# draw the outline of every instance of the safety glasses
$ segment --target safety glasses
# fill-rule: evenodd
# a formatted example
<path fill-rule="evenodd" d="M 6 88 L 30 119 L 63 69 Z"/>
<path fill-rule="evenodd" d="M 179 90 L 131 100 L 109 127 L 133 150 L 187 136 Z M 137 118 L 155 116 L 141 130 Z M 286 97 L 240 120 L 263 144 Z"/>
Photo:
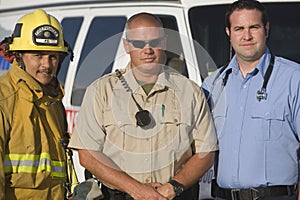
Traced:
<path fill-rule="evenodd" d="M 127 42 L 132 43 L 132 45 L 136 48 L 142 49 L 148 44 L 151 46 L 149 47 L 155 48 L 160 46 L 161 45 L 161 41 L 165 38 L 163 37 L 159 37 L 161 38 L 158 38 L 150 40 L 131 40 L 127 39 Z"/>

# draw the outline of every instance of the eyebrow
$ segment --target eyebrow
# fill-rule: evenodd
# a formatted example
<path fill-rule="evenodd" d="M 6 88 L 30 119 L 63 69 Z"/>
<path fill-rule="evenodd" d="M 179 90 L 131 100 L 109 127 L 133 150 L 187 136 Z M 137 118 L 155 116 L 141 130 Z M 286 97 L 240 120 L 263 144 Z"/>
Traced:
<path fill-rule="evenodd" d="M 231 27 L 234 29 L 244 29 L 248 27 L 248 28 L 252 28 L 263 27 L 259 24 L 252 24 L 254 25 L 246 26 L 238 26 L 240 25 L 236 26 Z"/>

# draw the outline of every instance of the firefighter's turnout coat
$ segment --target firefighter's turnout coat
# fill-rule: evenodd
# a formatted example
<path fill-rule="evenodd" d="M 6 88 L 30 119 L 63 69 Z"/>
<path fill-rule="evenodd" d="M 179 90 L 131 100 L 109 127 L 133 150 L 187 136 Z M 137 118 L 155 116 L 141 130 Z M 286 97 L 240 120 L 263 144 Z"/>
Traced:
<path fill-rule="evenodd" d="M 57 93 L 57 97 L 52 97 L 46 94 L 38 82 L 13 62 L 12 68 L 0 78 L 0 153 L 1 157 L 0 162 L 0 200 L 19 199 L 17 200 L 40 199 L 59 200 L 64 198 L 65 191 L 64 186 L 66 175 L 66 155 L 62 143 L 67 125 L 64 108 L 62 103 L 63 91 L 56 78 L 50 83 L 52 90 Z"/>

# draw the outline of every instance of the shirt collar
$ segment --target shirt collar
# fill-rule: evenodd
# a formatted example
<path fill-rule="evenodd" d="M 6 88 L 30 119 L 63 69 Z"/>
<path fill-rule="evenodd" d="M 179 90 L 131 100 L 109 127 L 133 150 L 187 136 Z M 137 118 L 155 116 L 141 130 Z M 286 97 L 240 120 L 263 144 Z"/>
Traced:
<path fill-rule="evenodd" d="M 262 57 L 261 58 L 259 62 L 256 66 L 255 69 L 259 71 L 262 77 L 264 77 L 264 73 L 265 74 L 270 62 L 271 57 L 271 53 L 269 49 L 270 48 L 266 48 L 266 50 Z M 222 72 L 221 76 L 223 79 L 227 71 L 231 68 L 233 73 L 235 74 L 239 73 L 240 69 L 239 71 L 238 63 L 236 57 L 236 55 L 234 55 L 230 62 L 224 71 Z"/>
<path fill-rule="evenodd" d="M 265 74 L 267 70 L 271 60 L 271 53 L 269 49 L 267 47 L 266 51 L 260 60 L 260 61 L 257 65 L 256 67 L 259 71 L 262 77 L 264 77 Z"/>
<path fill-rule="evenodd" d="M 172 81 L 170 77 L 170 72 L 173 70 L 166 66 L 165 65 L 162 69 L 161 73 L 160 73 L 156 82 L 152 90 L 153 91 L 161 90 L 167 87 L 175 89 L 176 87 L 174 83 Z M 139 93 L 143 91 L 142 87 L 139 85 L 134 76 L 130 67 L 130 63 L 126 66 L 125 73 L 123 73 L 124 78 L 129 86 L 133 93 Z M 124 87 L 120 80 L 115 87 L 117 89 L 123 89 Z"/>
<path fill-rule="evenodd" d="M 174 89 L 177 89 L 176 85 L 172 80 L 171 76 L 169 76 L 173 73 L 179 73 L 177 72 L 172 68 L 167 66 L 165 66 L 162 68 L 162 72 L 163 73 L 159 74 L 158 79 L 156 83 L 157 86 L 160 86 L 160 89 L 162 89 L 166 87 L 176 90 Z"/>

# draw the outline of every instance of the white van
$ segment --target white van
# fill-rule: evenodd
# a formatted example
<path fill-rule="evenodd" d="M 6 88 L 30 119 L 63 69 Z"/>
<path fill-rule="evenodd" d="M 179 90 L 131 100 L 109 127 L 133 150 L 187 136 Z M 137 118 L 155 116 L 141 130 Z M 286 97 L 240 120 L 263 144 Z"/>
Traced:
<path fill-rule="evenodd" d="M 124 67 L 129 59 L 124 50 L 121 41 L 126 21 L 132 15 L 139 12 L 150 12 L 160 17 L 165 27 L 170 30 L 168 37 L 168 44 L 171 48 L 167 54 L 168 60 L 175 60 L 179 68 L 177 68 L 180 72 L 200 85 L 205 77 L 210 73 L 227 62 L 232 55 L 232 50 L 224 30 L 224 18 L 226 7 L 234 0 L 164 0 L 160 1 L 154 0 L 133 0 L 129 1 L 119 0 L 45 0 L 41 1 L 27 0 L 0 0 L 0 39 L 11 35 L 13 28 L 19 17 L 38 8 L 42 8 L 59 19 L 63 26 L 65 37 L 73 49 L 75 57 L 73 62 L 65 61 L 58 76 L 65 89 L 65 96 L 63 101 L 67 111 L 70 133 L 74 126 L 74 120 L 79 110 L 86 87 L 97 78 L 118 68 Z M 268 44 L 273 53 L 290 59 L 300 63 L 300 0 L 261 0 L 268 10 L 271 23 L 271 30 Z M 213 168 L 200 179 L 200 194 L 199 199 L 210 199 L 210 184 L 214 173 Z M 76 152 L 74 158 L 78 177 L 80 181 L 84 180 L 83 168 L 78 164 Z M 0 57 L 0 74 L 9 68 Z"/>

